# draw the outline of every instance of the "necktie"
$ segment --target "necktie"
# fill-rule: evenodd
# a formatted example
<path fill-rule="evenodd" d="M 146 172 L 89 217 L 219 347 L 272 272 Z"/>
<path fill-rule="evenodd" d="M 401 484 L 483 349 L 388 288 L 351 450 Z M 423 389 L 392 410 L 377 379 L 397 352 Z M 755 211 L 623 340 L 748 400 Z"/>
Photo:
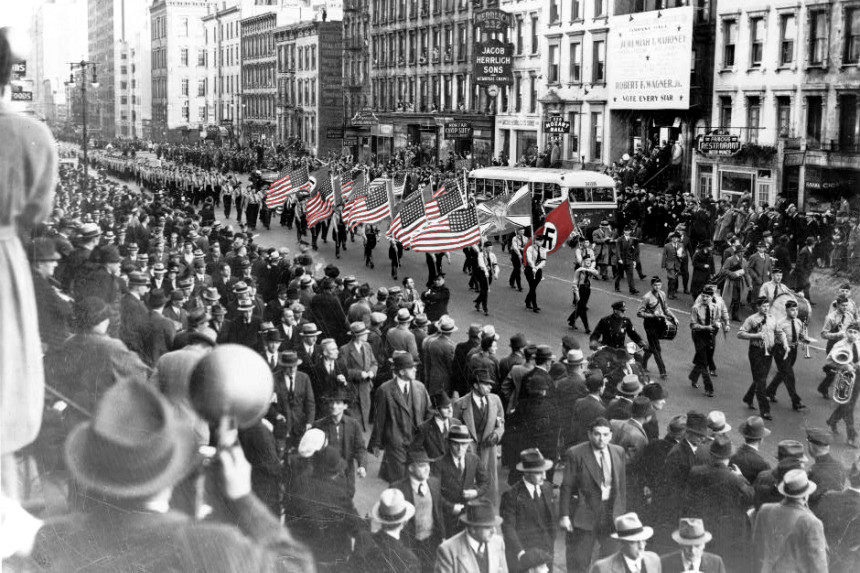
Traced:
<path fill-rule="evenodd" d="M 275 355 L 270 355 L 270 364 L 273 368 L 275 367 L 277 363 Z"/>
<path fill-rule="evenodd" d="M 478 554 L 482 557 L 484 557 L 486 553 L 486 543 L 483 542 L 479 544 L 478 549 Z"/>
<path fill-rule="evenodd" d="M 792 344 L 796 344 L 797 342 L 797 337 L 796 324 L 794 320 L 791 321 L 792 340 Z"/>
<path fill-rule="evenodd" d="M 706 305 L 705 310 L 705 324 L 706 326 L 710 326 L 711 318 L 711 312 L 710 305 Z"/>
<path fill-rule="evenodd" d="M 288 374 L 285 378 L 287 390 L 291 393 L 293 390 L 292 378 Z"/>
<path fill-rule="evenodd" d="M 424 492 L 424 484 L 422 483 L 418 485 L 418 494 L 420 497 L 424 497 L 425 493 Z"/>
<path fill-rule="evenodd" d="M 534 486 L 534 491 L 533 500 L 535 501 L 539 501 L 540 499 L 540 490 L 538 486 Z"/>
<path fill-rule="evenodd" d="M 605 448 L 601 452 L 601 467 L 603 478 L 603 485 L 608 487 L 611 483 L 612 478 L 611 475 L 611 465 L 608 452 Z"/>
<path fill-rule="evenodd" d="M 401 389 L 403 389 L 402 390 L 404 397 L 408 398 L 408 393 L 409 395 L 408 389 L 408 385 L 404 384 Z"/>

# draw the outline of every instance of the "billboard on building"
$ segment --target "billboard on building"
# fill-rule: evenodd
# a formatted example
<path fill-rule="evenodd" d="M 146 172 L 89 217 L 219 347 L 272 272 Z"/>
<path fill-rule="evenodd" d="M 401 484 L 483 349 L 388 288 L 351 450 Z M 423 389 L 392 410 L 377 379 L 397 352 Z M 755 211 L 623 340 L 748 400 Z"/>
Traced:
<path fill-rule="evenodd" d="M 606 61 L 608 76 L 609 107 L 615 109 L 689 109 L 693 25 L 694 12 L 692 6 L 658 10 L 612 17 L 609 26 Z"/>

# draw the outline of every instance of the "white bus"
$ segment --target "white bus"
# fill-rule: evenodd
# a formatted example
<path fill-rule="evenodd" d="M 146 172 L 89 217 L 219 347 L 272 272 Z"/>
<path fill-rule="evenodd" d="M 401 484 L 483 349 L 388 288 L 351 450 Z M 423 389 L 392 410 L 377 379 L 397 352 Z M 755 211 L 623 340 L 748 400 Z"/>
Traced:
<path fill-rule="evenodd" d="M 470 191 L 479 203 L 499 196 L 514 193 L 524 185 L 528 185 L 532 194 L 533 216 L 536 226 L 543 217 L 543 212 L 549 212 L 563 201 L 567 200 L 579 226 L 584 230 L 591 230 L 597 227 L 601 219 L 613 219 L 617 204 L 617 198 L 614 178 L 607 175 L 592 171 L 526 167 L 488 167 L 474 170 L 469 173 L 469 181 Z"/>

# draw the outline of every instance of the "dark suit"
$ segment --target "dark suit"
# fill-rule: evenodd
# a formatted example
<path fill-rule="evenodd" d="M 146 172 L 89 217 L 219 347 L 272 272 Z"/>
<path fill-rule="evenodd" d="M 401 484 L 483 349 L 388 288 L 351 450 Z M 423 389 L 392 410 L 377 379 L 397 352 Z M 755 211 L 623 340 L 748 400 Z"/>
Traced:
<path fill-rule="evenodd" d="M 350 398 L 348 402 L 349 412 L 354 418 L 358 419 L 357 408 L 357 393 L 355 387 L 345 381 L 347 373 L 338 360 L 333 362 L 331 371 L 327 370 L 325 358 L 321 357 L 315 365 L 311 382 L 316 403 L 317 417 L 326 414 L 326 396 L 327 396 L 342 388 L 349 394 Z M 344 382 L 338 379 L 339 376 L 343 376 Z"/>
<path fill-rule="evenodd" d="M 287 439 L 288 443 L 295 443 L 303 435 L 306 425 L 313 423 L 316 418 L 316 406 L 314 392 L 309 377 L 302 372 L 297 371 L 292 382 L 292 389 L 288 391 L 286 379 L 289 370 L 279 366 L 273 371 L 274 387 L 276 401 L 270 409 L 270 414 L 274 414 L 274 421 L 271 416 L 269 420 L 274 422 L 276 438 Z M 278 424 L 276 420 L 278 413 L 286 419 Z"/>
<path fill-rule="evenodd" d="M 694 453 L 688 441 L 682 440 L 672 448 L 666 458 L 663 470 L 667 489 L 676 493 L 685 491 L 690 471 L 695 466 L 704 464 L 707 460 L 707 452 L 702 445 Z M 676 523 L 681 516 L 682 502 L 679 495 L 674 495 L 667 498 L 666 512 L 670 523 Z"/>
<path fill-rule="evenodd" d="M 149 326 L 147 334 L 143 341 L 143 348 L 142 357 L 145 363 L 151 367 L 154 367 L 160 357 L 171 349 L 175 334 L 174 323 L 154 310 L 149 310 Z"/>
<path fill-rule="evenodd" d="M 315 384 L 315 369 L 318 362 L 322 360 L 322 349 L 318 346 L 314 346 L 311 352 L 307 351 L 305 346 L 300 336 L 298 343 L 294 348 L 301 362 L 298 369 L 308 375 L 311 380 L 312 384 Z"/>
<path fill-rule="evenodd" d="M 700 573 L 726 573 L 726 571 L 722 558 L 718 555 L 705 551 L 702 555 L 699 568 Z M 661 568 L 664 573 L 674 573 L 684 571 L 683 559 L 680 551 L 661 556 Z"/>
<path fill-rule="evenodd" d="M 185 330 L 187 327 L 187 311 L 183 308 L 177 309 L 172 306 L 165 306 L 161 314 L 173 322 L 176 331 Z"/>
<path fill-rule="evenodd" d="M 832 491 L 822 496 L 815 508 L 815 514 L 822 521 L 830 555 L 830 572 L 835 573 L 852 573 L 860 570 L 860 552 L 855 548 L 860 547 L 860 492 L 846 488 L 843 492 Z"/>
<path fill-rule="evenodd" d="M 573 410 L 578 400 L 587 396 L 588 392 L 581 375 L 577 374 L 566 376 L 556 381 L 555 397 L 558 410 L 561 415 L 560 423 L 561 427 L 562 444 L 568 447 L 575 444 L 573 438 L 577 421 L 570 414 Z"/>
<path fill-rule="evenodd" d="M 632 414 L 632 400 L 622 396 L 618 396 L 610 402 L 606 409 L 605 416 L 608 420 L 625 420 L 630 418 Z"/>
<path fill-rule="evenodd" d="M 415 447 L 419 449 L 424 449 L 430 458 L 440 458 L 449 452 L 449 448 L 447 430 L 443 435 L 435 416 L 420 424 L 415 440 Z M 452 425 L 460 425 L 461 421 L 454 419 L 447 420 L 449 430 Z"/>
<path fill-rule="evenodd" d="M 770 465 L 765 460 L 758 451 L 744 443 L 737 450 L 730 460 L 730 464 L 734 464 L 740 469 L 742 474 L 747 481 L 752 484 L 761 472 L 770 469 Z"/>
<path fill-rule="evenodd" d="M 427 342 L 422 352 L 424 359 L 425 381 L 430 395 L 435 396 L 444 391 L 450 395 L 452 391 L 452 386 L 455 345 L 449 336 L 439 336 Z"/>
<path fill-rule="evenodd" d="M 373 384 L 373 379 L 377 376 L 378 366 L 377 361 L 370 346 L 367 342 L 362 342 L 358 349 L 352 341 L 340 347 L 339 356 L 337 361 L 341 370 L 345 371 L 348 384 L 351 386 L 358 399 L 358 407 L 354 415 L 362 424 L 363 429 L 368 430 L 371 405 L 371 392 Z M 362 372 L 372 372 L 372 377 L 368 379 L 362 378 Z"/>
<path fill-rule="evenodd" d="M 589 395 L 576 401 L 572 412 L 570 416 L 571 422 L 571 428 L 566 445 L 575 445 L 588 441 L 588 429 L 592 422 L 597 418 L 605 415 L 606 409 L 601 400 L 593 396 Z"/>
<path fill-rule="evenodd" d="M 59 284 L 52 278 L 47 279 L 37 272 L 33 271 L 32 275 L 39 326 L 40 338 L 43 344 L 50 348 L 58 348 L 70 334 L 70 326 L 72 318 L 72 305 L 70 299 L 61 297 L 58 293 Z"/>
<path fill-rule="evenodd" d="M 420 568 L 420 562 L 416 554 L 404 544 L 403 539 L 397 540 L 381 530 L 373 534 L 373 540 L 376 545 L 375 550 L 371 550 L 369 556 L 365 561 L 363 571 L 377 571 L 381 573 L 417 573 Z"/>
<path fill-rule="evenodd" d="M 584 571 L 590 563 L 594 542 L 600 543 L 602 556 L 609 554 L 613 548 L 609 540 L 614 518 L 626 512 L 626 468 L 623 449 L 613 444 L 608 445 L 610 457 L 612 480 L 609 500 L 603 501 L 601 487 L 603 476 L 590 441 L 569 448 L 564 456 L 565 466 L 559 499 L 559 517 L 570 517 L 574 531 L 567 534 L 567 553 L 566 557 L 568 571 Z"/>
<path fill-rule="evenodd" d="M 315 319 L 317 324 L 322 331 L 324 337 L 330 338 L 334 338 L 338 345 L 345 344 L 348 340 L 347 334 L 349 327 L 344 311 L 335 295 L 323 292 L 314 296 L 310 303 L 308 309 L 310 313 Z"/>
<path fill-rule="evenodd" d="M 810 506 L 814 506 L 824 493 L 831 491 L 842 491 L 847 477 L 847 472 L 844 466 L 836 459 L 830 453 L 815 457 L 815 462 L 808 471 L 809 479 L 817 484 L 817 489 L 809 499 Z"/>
<path fill-rule="evenodd" d="M 406 451 L 413 441 L 420 425 L 430 417 L 430 397 L 421 381 L 410 382 L 408 398 L 400 389 L 395 378 L 382 384 L 376 391 L 374 400 L 375 408 L 374 424 L 369 443 L 368 449 L 383 448 L 384 453 L 380 469 L 380 478 L 392 483 L 403 478 L 406 473 Z"/>
<path fill-rule="evenodd" d="M 489 478 L 485 466 L 477 455 L 470 452 L 466 452 L 463 463 L 464 467 L 462 473 L 454 463 L 453 457 L 449 454 L 436 461 L 433 468 L 440 481 L 447 521 L 446 532 L 450 535 L 463 528 L 458 516 L 453 514 L 454 505 L 459 504 L 465 505 L 468 501 L 462 493 L 466 490 L 473 489 L 477 491 L 477 498 L 485 497 L 489 486 Z"/>
<path fill-rule="evenodd" d="M 137 353 L 143 358 L 144 354 L 144 339 L 146 338 L 149 325 L 149 310 L 143 302 L 138 298 L 130 293 L 125 293 L 120 300 L 120 310 L 121 314 L 120 323 L 119 337 L 126 345 L 131 350 Z"/>
<path fill-rule="evenodd" d="M 540 488 L 541 496 L 537 499 L 533 499 L 525 483 L 521 480 L 503 494 L 500 507 L 500 515 L 504 520 L 501 527 L 504 537 L 509 571 L 519 570 L 518 554 L 522 551 L 538 547 L 553 556 L 556 528 L 552 505 L 553 486 L 545 481 Z"/>
<path fill-rule="evenodd" d="M 479 348 L 479 339 L 470 339 L 460 343 L 455 346 L 452 365 L 452 386 L 450 390 L 452 394 L 456 391 L 461 397 L 470 391 L 471 381 L 469 378 L 468 357 L 472 349 Z"/>
<path fill-rule="evenodd" d="M 659 532 L 664 532 L 677 525 L 677 522 L 672 522 L 668 512 L 666 500 L 677 493 L 669 488 L 664 469 L 665 460 L 668 454 L 677 443 L 675 439 L 667 435 L 662 438 L 650 441 L 643 451 L 641 459 L 641 479 L 645 486 L 650 487 L 652 494 L 652 503 L 645 508 L 641 517 L 643 522 L 651 524 Z"/>
<path fill-rule="evenodd" d="M 224 325 L 219 333 L 218 340 L 218 344 L 229 343 L 241 344 L 258 352 L 263 347 L 259 334 L 261 323 L 260 319 L 252 317 L 249 323 L 241 319 L 229 322 L 225 321 Z"/>
<path fill-rule="evenodd" d="M 342 457 L 347 463 L 346 477 L 352 488 L 353 495 L 355 490 L 355 470 L 359 467 L 367 468 L 367 451 L 364 444 L 364 440 L 359 422 L 350 416 L 344 414 L 337 425 L 331 415 L 317 420 L 313 427 L 321 429 L 326 435 L 328 444 L 338 449 Z"/>
<path fill-rule="evenodd" d="M 445 521 L 443 510 L 443 500 L 439 479 L 431 476 L 426 483 L 432 502 L 431 511 L 433 524 L 431 536 L 420 541 L 415 538 L 416 532 L 416 518 L 409 520 L 404 527 L 401 535 L 404 542 L 419 558 L 423 571 L 432 571 L 436 548 L 446 537 Z M 407 477 L 392 484 L 392 487 L 401 490 L 406 500 L 414 505 L 416 500 L 412 485 L 411 478 Z"/>
<path fill-rule="evenodd" d="M 274 435 L 261 421 L 255 425 L 239 431 L 239 441 L 246 457 L 252 468 L 251 477 L 252 490 L 269 508 L 273 515 L 281 516 L 281 503 L 280 486 L 282 467 L 278 454 Z"/>
<path fill-rule="evenodd" d="M 232 524 L 195 520 L 187 515 L 176 512 L 161 513 L 108 508 L 103 511 L 65 515 L 51 519 L 36 535 L 32 558 L 44 571 L 88 571 L 98 573 L 129 573 L 141 571 L 197 571 L 218 572 L 247 571 L 308 572 L 316 570 L 313 556 L 266 509 L 255 496 L 251 495 L 230 504 L 241 530 Z"/>

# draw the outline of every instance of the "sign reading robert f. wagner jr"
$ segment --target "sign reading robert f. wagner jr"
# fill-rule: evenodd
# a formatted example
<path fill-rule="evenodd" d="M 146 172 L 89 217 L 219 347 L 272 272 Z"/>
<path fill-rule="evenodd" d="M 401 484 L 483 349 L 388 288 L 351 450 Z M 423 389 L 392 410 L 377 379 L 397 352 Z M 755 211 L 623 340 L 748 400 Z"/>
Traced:
<path fill-rule="evenodd" d="M 506 43 L 496 40 L 489 40 L 482 42 L 475 42 L 475 56 L 474 73 L 475 83 L 482 86 L 497 85 L 511 85 L 513 81 L 512 61 L 514 48 L 513 43 Z"/>
<path fill-rule="evenodd" d="M 609 107 L 618 109 L 688 109 L 691 71 L 693 20 L 693 7 L 684 7 L 612 17 L 607 40 L 607 62 L 609 97 Z"/>

